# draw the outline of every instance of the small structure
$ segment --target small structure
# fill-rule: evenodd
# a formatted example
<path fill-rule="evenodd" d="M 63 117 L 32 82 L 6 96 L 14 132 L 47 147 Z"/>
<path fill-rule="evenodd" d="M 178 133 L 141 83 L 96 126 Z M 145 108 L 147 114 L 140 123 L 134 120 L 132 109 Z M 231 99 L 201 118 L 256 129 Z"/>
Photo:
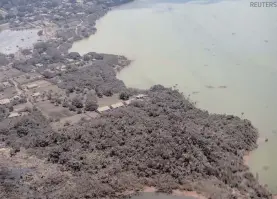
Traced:
<path fill-rule="evenodd" d="M 42 67 L 44 65 L 40 63 L 39 63 L 34 66 L 38 67 Z"/>
<path fill-rule="evenodd" d="M 21 112 L 21 116 L 24 116 L 29 115 L 29 112 L 24 111 L 26 112 Z"/>
<path fill-rule="evenodd" d="M 63 65 L 60 67 L 60 71 L 66 71 L 66 67 L 67 66 Z"/>
<path fill-rule="evenodd" d="M 121 102 L 117 102 L 119 103 L 112 104 L 111 107 L 113 109 L 118 108 L 123 106 L 125 105 Z"/>
<path fill-rule="evenodd" d="M 132 98 L 131 99 L 124 101 L 125 106 L 126 105 L 128 105 L 134 100 L 136 99 Z"/>
<path fill-rule="evenodd" d="M 97 112 L 102 113 L 106 111 L 110 110 L 109 106 L 105 106 L 103 107 L 99 107 L 97 110 Z"/>
<path fill-rule="evenodd" d="M 10 87 L 12 85 L 8 82 L 4 82 L 2 83 L 5 88 Z"/>
<path fill-rule="evenodd" d="M 14 100 L 19 100 L 21 97 L 17 95 L 16 95 L 11 98 Z"/>
<path fill-rule="evenodd" d="M 30 89 L 38 87 L 38 85 L 34 83 L 35 84 L 30 84 L 26 86 L 28 90 L 29 89 Z"/>
<path fill-rule="evenodd" d="M 140 94 L 136 96 L 135 95 L 136 99 L 142 99 L 148 96 L 144 94 Z"/>
<path fill-rule="evenodd" d="M 19 117 L 21 115 L 17 112 L 11 112 L 9 116 L 8 117 L 8 118 Z"/>
<path fill-rule="evenodd" d="M 37 92 L 33 94 L 32 97 L 39 97 L 41 95 L 40 92 Z"/>
<path fill-rule="evenodd" d="M 10 103 L 10 99 L 6 99 L 8 98 L 5 99 L 1 99 L 0 101 L 0 105 L 5 105 Z"/>

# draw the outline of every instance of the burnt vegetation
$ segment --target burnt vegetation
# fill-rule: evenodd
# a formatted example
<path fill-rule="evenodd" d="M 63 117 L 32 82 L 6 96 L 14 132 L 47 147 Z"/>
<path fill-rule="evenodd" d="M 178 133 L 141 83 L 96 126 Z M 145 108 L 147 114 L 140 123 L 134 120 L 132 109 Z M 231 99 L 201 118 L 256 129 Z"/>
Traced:
<path fill-rule="evenodd" d="M 37 199 L 41 196 L 49 198 L 119 198 L 125 196 L 126 191 L 135 191 L 141 189 L 145 186 L 153 186 L 162 192 L 170 193 L 173 189 L 190 190 L 196 190 L 202 192 L 209 198 L 272 198 L 271 194 L 261 186 L 243 163 L 243 153 L 255 148 L 258 133 L 248 120 L 242 120 L 235 116 L 211 114 L 196 108 L 177 91 L 154 85 L 148 93 L 148 99 L 141 101 L 133 101 L 130 106 L 116 109 L 104 114 L 99 118 L 81 122 L 80 124 L 63 129 L 58 132 L 52 131 L 46 121 L 36 111 L 32 114 L 16 121 L 1 123 L 0 139 L 13 148 L 25 147 L 30 153 L 46 159 L 51 163 L 60 165 L 64 170 L 72 174 L 72 186 L 64 186 L 63 190 L 59 191 L 54 188 L 64 182 L 59 180 L 55 186 L 48 184 L 43 184 L 43 189 L 35 189 L 37 185 L 33 185 L 32 194 L 36 193 Z"/>

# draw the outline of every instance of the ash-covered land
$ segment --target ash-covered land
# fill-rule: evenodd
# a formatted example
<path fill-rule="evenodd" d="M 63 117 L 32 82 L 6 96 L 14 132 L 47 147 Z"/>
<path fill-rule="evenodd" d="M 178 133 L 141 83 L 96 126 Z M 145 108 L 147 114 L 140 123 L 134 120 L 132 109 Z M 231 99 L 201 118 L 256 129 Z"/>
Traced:
<path fill-rule="evenodd" d="M 11 199 L 123 198 L 133 195 L 147 187 L 155 187 L 158 191 L 169 193 L 175 190 L 196 191 L 207 198 L 215 199 L 254 198 L 273 198 L 266 188 L 260 185 L 243 161 L 243 156 L 256 147 L 258 133 L 248 120 L 243 120 L 235 116 L 211 114 L 196 107 L 174 88 L 167 88 L 157 85 L 148 90 L 140 90 L 126 87 L 123 81 L 116 78 L 117 73 L 131 63 L 125 56 L 90 52 L 82 56 L 77 52 L 68 52 L 74 42 L 95 33 L 95 21 L 113 7 L 128 2 L 123 0 L 40 0 L 0 0 L 0 23 L 2 28 L 14 31 L 27 29 L 36 30 L 40 40 L 30 48 L 17 47 L 16 53 L 11 54 L 4 50 L 0 55 L 0 198 Z"/>
<path fill-rule="evenodd" d="M 1 124 L 1 140 L 12 149 L 6 156 L 11 156 L 18 160 L 22 155 L 22 151 L 46 161 L 42 163 L 46 168 L 50 163 L 51 167 L 57 166 L 54 173 L 48 171 L 38 172 L 32 167 L 25 169 L 34 169 L 23 174 L 19 180 L 9 180 L 14 172 L 7 170 L 2 170 L 2 187 L 5 191 L 3 197 L 35 198 L 121 198 L 141 189 L 146 186 L 155 186 L 160 192 L 170 193 L 174 190 L 195 190 L 210 198 L 271 198 L 271 195 L 264 187 L 260 186 L 243 162 L 244 153 L 256 147 L 257 133 L 249 121 L 228 115 L 211 115 L 206 112 L 196 108 L 177 91 L 159 86 L 155 86 L 146 92 L 147 96 L 144 100 L 135 100 L 128 106 L 115 109 L 105 113 L 100 117 L 68 126 L 55 132 L 50 126 L 49 121 L 44 119 L 37 110 L 32 110 L 31 114 L 21 118 L 4 120 Z"/>

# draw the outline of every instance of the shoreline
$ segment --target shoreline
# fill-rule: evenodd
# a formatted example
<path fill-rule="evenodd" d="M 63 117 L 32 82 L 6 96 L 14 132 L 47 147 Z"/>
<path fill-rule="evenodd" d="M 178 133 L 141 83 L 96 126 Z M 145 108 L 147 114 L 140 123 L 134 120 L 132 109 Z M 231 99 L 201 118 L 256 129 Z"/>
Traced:
<path fill-rule="evenodd" d="M 198 197 L 200 199 L 206 199 L 205 197 L 198 194 L 194 191 L 187 191 L 173 190 L 174 194 L 182 196 L 183 194 L 183 196 L 187 196 Z M 144 191 L 145 192 L 156 192 L 157 190 L 156 188 L 152 187 L 146 187 Z M 243 158 L 245 164 L 248 164 L 249 158 L 249 156 L 251 152 L 248 152 Z M 71 48 L 73 43 L 73 41 L 71 44 Z M 105 14 L 101 17 L 105 16 L 106 12 Z M 58 38 L 53 38 L 56 39 Z"/>

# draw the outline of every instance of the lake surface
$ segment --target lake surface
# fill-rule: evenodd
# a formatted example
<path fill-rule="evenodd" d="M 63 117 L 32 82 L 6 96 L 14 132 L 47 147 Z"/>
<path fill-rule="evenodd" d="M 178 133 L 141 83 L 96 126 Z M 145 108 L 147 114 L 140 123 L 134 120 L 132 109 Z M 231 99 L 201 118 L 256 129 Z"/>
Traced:
<path fill-rule="evenodd" d="M 269 138 L 268 142 L 261 143 L 258 149 L 252 153 L 249 161 L 251 169 L 254 173 L 258 172 L 261 183 L 267 184 L 271 190 L 277 193 L 277 157 L 274 153 L 277 149 L 277 21 L 277 8 L 252 8 L 249 1 L 225 1 L 215 0 L 211 1 L 165 0 L 138 0 L 115 9 L 97 22 L 98 33 L 86 39 L 75 43 L 70 51 L 77 51 L 82 54 L 91 51 L 124 55 L 130 59 L 134 60 L 130 67 L 123 70 L 118 76 L 128 87 L 147 88 L 155 84 L 162 84 L 168 86 L 173 86 L 177 83 L 179 89 L 192 100 L 196 102 L 199 108 L 206 109 L 212 113 L 224 113 L 237 115 L 250 120 L 259 129 L 261 138 Z"/>

